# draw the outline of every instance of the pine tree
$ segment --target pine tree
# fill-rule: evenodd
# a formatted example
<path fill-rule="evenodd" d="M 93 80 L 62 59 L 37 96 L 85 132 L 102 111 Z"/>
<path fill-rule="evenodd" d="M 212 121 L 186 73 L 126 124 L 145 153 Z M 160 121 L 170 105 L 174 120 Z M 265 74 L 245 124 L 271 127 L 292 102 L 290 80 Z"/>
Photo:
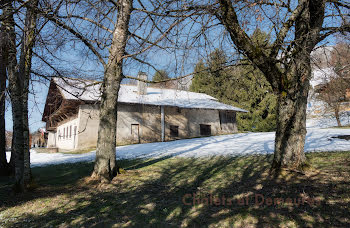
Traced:
<path fill-rule="evenodd" d="M 164 80 L 169 79 L 169 77 L 168 73 L 164 70 L 160 70 L 156 72 L 155 73 L 153 77 L 153 81 L 160 81 Z"/>
<path fill-rule="evenodd" d="M 159 83 L 155 83 L 153 86 L 155 87 L 166 88 L 174 88 L 174 82 L 170 81 L 163 82 L 159 82 L 165 80 L 170 79 L 168 72 L 165 70 L 160 70 L 156 72 L 155 73 L 152 79 L 154 81 Z"/>
<path fill-rule="evenodd" d="M 195 74 L 192 80 L 191 91 L 205 93 L 214 97 L 220 101 L 227 104 L 237 106 L 246 109 L 250 113 L 238 113 L 237 118 L 239 130 L 258 131 L 273 131 L 276 127 L 276 110 L 277 100 L 270 85 L 265 78 L 263 74 L 246 59 L 241 60 L 239 66 L 231 67 L 224 67 L 227 63 L 227 58 L 222 50 L 217 49 L 212 53 L 207 61 L 200 60 L 195 67 Z M 253 34 L 251 38 L 254 42 L 265 47 L 265 51 L 269 53 L 268 35 L 257 29 Z"/>

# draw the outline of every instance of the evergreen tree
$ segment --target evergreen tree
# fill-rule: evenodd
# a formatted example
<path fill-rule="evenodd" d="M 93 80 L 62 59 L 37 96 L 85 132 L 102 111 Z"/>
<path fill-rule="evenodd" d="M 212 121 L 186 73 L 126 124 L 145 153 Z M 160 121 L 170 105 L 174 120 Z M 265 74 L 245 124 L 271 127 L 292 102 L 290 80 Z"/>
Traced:
<path fill-rule="evenodd" d="M 152 80 L 156 82 L 165 80 L 170 79 L 170 78 L 167 71 L 163 70 L 156 71 L 153 77 Z M 168 82 L 163 82 L 155 83 L 154 86 L 155 87 L 169 88 L 173 88 L 173 85 L 174 83 L 170 81 L 166 81 Z"/>
<path fill-rule="evenodd" d="M 153 77 L 153 81 L 160 81 L 164 80 L 169 79 L 169 77 L 168 73 L 164 70 L 160 70 L 156 72 L 155 73 Z"/>
<path fill-rule="evenodd" d="M 273 92 L 271 87 L 259 69 L 256 68 L 246 59 L 241 60 L 239 66 L 229 68 L 225 66 L 227 62 L 227 58 L 222 50 L 217 49 L 211 54 L 209 59 L 205 63 L 202 59 L 195 65 L 195 74 L 192 80 L 191 91 L 205 93 L 214 97 L 224 103 L 240 107 L 249 111 L 249 113 L 238 113 L 237 117 L 238 127 L 240 130 L 255 131 L 273 131 L 276 127 L 276 111 L 277 99 Z M 265 51 L 269 53 L 268 35 L 257 29 L 253 34 L 251 38 L 254 42 L 265 47 Z"/>
<path fill-rule="evenodd" d="M 204 93 L 214 96 L 219 99 L 224 96 L 224 92 L 222 89 L 224 85 L 226 79 L 229 79 L 229 75 L 227 69 L 223 69 L 227 62 L 227 58 L 223 50 L 217 49 L 211 53 L 208 60 L 205 63 L 202 59 L 196 64 L 195 68 L 195 72 L 199 72 L 194 75 L 190 89 L 192 91 Z"/>

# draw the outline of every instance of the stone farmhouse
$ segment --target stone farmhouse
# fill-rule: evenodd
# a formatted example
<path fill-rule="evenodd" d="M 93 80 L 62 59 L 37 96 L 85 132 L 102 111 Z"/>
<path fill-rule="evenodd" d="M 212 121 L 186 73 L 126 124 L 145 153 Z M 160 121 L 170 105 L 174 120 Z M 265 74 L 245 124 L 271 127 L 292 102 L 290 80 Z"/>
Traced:
<path fill-rule="evenodd" d="M 146 83 L 139 81 L 137 86 L 126 85 L 122 84 L 119 91 L 117 121 L 117 136 L 116 141 L 118 145 L 167 141 L 188 138 L 232 133 L 237 132 L 236 112 L 248 112 L 242 109 L 221 103 L 209 95 L 173 89 L 167 89 L 147 87 Z M 70 78 L 52 78 L 50 84 L 42 119 L 46 124 L 48 135 L 47 147 L 60 150 L 73 150 L 96 147 L 98 135 L 99 117 L 100 82 Z M 139 77 L 144 78 L 148 76 L 141 73 Z"/>

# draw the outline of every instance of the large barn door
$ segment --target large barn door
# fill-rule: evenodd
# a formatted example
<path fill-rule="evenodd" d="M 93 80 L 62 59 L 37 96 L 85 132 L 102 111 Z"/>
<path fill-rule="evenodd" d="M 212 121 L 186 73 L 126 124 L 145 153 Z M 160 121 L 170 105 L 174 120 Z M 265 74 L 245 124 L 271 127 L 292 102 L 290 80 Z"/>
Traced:
<path fill-rule="evenodd" d="M 133 143 L 140 143 L 139 127 L 139 124 L 132 124 L 131 127 L 131 131 L 132 139 Z"/>

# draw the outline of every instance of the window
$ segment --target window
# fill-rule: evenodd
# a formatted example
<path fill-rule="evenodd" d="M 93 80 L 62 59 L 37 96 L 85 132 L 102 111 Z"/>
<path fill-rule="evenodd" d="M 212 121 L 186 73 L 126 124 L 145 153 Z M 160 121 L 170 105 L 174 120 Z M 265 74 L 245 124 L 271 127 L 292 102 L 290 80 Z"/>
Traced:
<path fill-rule="evenodd" d="M 220 122 L 221 124 L 234 123 L 236 122 L 236 119 L 235 112 L 221 111 L 219 113 L 220 118 Z"/>
<path fill-rule="evenodd" d="M 61 133 L 59 129 L 58 134 L 58 140 L 62 139 L 61 138 Z"/>
<path fill-rule="evenodd" d="M 63 139 L 65 139 L 66 130 L 65 132 L 65 130 L 67 129 L 63 128 Z"/>
<path fill-rule="evenodd" d="M 170 125 L 170 136 L 173 137 L 178 137 L 179 135 L 178 127 L 179 129 L 179 127 L 174 125 Z"/>
<path fill-rule="evenodd" d="M 70 130 L 69 137 L 70 139 L 72 136 L 72 126 L 70 124 L 70 128 L 69 132 Z"/>
<path fill-rule="evenodd" d="M 210 136 L 211 134 L 211 126 L 209 125 L 204 124 L 200 124 L 200 135 L 203 136 Z"/>

